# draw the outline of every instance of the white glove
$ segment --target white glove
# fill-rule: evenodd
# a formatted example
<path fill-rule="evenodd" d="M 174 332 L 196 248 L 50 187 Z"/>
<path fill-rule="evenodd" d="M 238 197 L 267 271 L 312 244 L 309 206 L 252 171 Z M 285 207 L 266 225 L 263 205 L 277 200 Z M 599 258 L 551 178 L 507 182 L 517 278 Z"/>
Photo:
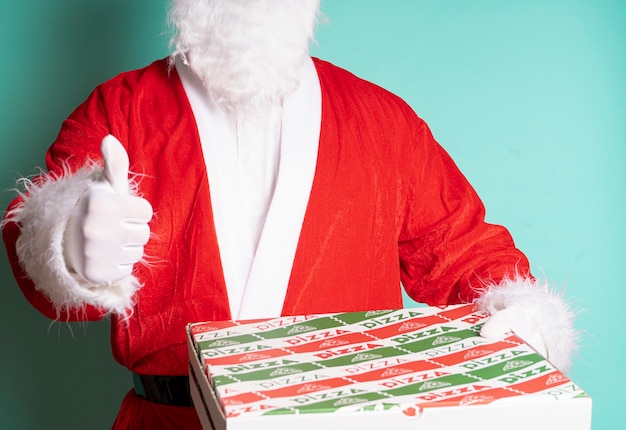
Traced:
<path fill-rule="evenodd" d="M 108 135 L 102 140 L 101 149 L 104 165 L 102 177 L 92 183 L 77 203 L 75 211 L 68 221 L 64 236 L 64 255 L 67 266 L 93 285 L 111 284 L 131 274 L 135 263 L 142 259 L 144 247 L 150 236 L 149 222 L 152 217 L 152 207 L 147 200 L 129 194 L 129 160 L 125 148 L 114 136 Z"/>
<path fill-rule="evenodd" d="M 512 332 L 523 340 L 541 355 L 547 358 L 547 349 L 544 342 L 540 336 L 531 329 L 531 319 L 529 313 L 520 305 L 514 305 L 494 312 L 481 329 L 480 335 L 487 338 L 492 338 L 501 337 L 508 333 Z"/>

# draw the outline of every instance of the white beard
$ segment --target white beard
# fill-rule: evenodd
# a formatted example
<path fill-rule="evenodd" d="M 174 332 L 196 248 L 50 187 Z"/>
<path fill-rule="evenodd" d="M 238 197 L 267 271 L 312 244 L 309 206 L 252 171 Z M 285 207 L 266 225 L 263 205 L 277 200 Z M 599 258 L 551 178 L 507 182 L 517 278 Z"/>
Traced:
<path fill-rule="evenodd" d="M 309 54 L 309 44 L 312 39 L 319 10 L 319 0 L 173 0 L 169 18 L 176 25 L 177 33 L 172 39 L 172 44 L 176 46 L 171 58 L 181 55 L 202 81 L 213 99 L 232 109 L 261 109 L 268 104 L 280 103 L 283 98 L 297 88 L 300 67 Z"/>

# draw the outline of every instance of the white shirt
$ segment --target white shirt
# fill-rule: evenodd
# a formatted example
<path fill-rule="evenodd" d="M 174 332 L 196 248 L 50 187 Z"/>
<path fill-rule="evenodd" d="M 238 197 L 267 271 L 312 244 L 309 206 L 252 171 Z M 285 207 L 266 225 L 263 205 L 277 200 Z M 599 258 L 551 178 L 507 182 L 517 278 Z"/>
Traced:
<path fill-rule="evenodd" d="M 299 88 L 284 100 L 283 105 L 269 108 L 261 114 L 247 117 L 237 116 L 211 101 L 200 81 L 182 61 L 177 61 L 176 67 L 195 116 L 208 173 L 213 213 L 231 313 L 233 319 L 245 319 L 280 316 L 301 227 L 315 171 L 321 119 L 321 91 L 313 62 L 310 58 L 302 67 Z"/>

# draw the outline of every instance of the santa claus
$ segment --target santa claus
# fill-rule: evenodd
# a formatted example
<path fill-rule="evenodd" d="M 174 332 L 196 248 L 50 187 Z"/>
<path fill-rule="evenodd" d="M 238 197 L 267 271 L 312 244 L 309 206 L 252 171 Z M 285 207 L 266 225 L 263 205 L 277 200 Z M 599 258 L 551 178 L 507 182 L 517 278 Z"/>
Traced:
<path fill-rule="evenodd" d="M 48 172 L 26 183 L 26 189 L 11 203 L 3 222 L 3 236 L 16 278 L 29 303 L 51 318 L 61 320 L 96 320 L 110 315 L 113 357 L 133 373 L 136 386 L 125 398 L 113 428 L 192 429 L 200 426 L 188 396 L 185 327 L 188 322 L 314 313 L 397 308 L 402 306 L 401 284 L 414 300 L 433 305 L 475 301 L 492 316 L 482 331 L 488 337 L 513 329 L 565 371 L 575 339 L 572 315 L 562 297 L 531 277 L 527 258 L 516 248 L 506 228 L 485 223 L 483 204 L 445 151 L 435 142 L 427 126 L 400 98 L 327 62 L 309 56 L 308 49 L 319 12 L 319 0 L 173 0 L 171 18 L 176 27 L 171 56 L 134 71 L 123 73 L 97 87 L 63 124 L 46 157 Z"/>

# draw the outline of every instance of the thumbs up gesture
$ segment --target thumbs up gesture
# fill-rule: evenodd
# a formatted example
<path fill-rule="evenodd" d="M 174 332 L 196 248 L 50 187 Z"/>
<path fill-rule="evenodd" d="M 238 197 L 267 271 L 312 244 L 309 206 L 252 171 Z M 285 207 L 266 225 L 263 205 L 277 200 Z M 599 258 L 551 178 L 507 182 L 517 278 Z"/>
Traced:
<path fill-rule="evenodd" d="M 108 135 L 102 140 L 101 149 L 104 165 L 103 174 L 99 179 L 93 182 L 79 200 L 74 211 L 67 224 L 64 237 L 64 255 L 67 266 L 91 284 L 96 285 L 110 284 L 131 274 L 135 263 L 142 259 L 144 247 L 150 236 L 149 222 L 152 217 L 152 207 L 147 200 L 129 194 L 129 160 L 125 148 L 114 136 Z"/>

